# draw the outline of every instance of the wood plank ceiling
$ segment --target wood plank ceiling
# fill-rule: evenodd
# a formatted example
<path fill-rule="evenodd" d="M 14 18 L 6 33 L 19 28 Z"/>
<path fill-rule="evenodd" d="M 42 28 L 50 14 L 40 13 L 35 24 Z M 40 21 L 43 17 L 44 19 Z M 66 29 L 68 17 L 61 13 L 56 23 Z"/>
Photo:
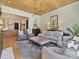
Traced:
<path fill-rule="evenodd" d="M 1 3 L 7 6 L 18 9 L 31 13 L 35 13 L 39 15 L 41 15 L 53 10 L 54 10 L 60 7 L 67 5 L 76 1 L 79 1 L 79 0 L 1 0 Z"/>

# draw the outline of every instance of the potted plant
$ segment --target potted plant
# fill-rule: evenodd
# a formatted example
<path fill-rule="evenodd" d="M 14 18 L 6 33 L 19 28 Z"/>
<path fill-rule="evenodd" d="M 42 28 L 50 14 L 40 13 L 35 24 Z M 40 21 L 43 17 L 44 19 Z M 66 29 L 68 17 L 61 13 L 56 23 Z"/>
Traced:
<path fill-rule="evenodd" d="M 69 28 L 66 29 L 69 31 L 70 31 L 74 38 L 74 36 L 75 36 L 79 37 L 79 24 L 74 24 L 71 29 Z"/>
<path fill-rule="evenodd" d="M 76 51 L 77 49 L 77 56 L 79 56 L 79 24 L 74 24 L 72 27 L 72 29 L 68 28 L 66 29 L 71 32 L 72 36 L 73 41 L 72 39 L 70 43 L 68 43 L 68 47 L 71 48 L 73 47 Z M 76 41 L 76 45 L 75 43 Z"/>

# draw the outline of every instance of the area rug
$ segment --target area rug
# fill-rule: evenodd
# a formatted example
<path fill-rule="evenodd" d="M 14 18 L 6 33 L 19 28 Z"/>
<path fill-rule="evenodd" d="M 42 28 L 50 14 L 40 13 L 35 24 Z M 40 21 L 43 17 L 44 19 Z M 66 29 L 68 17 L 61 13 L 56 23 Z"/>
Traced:
<path fill-rule="evenodd" d="M 33 44 L 34 43 L 29 41 L 29 40 L 25 40 L 21 41 L 18 41 L 18 45 L 22 54 L 24 58 L 25 59 L 41 59 L 42 51 L 41 47 L 39 45 Z M 53 45 L 47 44 L 46 46 L 48 47 L 49 46 L 55 46 Z"/>

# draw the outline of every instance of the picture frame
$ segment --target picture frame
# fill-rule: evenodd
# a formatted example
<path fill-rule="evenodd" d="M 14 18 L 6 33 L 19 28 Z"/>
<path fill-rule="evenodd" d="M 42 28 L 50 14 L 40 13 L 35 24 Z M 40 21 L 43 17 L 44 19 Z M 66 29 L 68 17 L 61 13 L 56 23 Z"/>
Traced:
<path fill-rule="evenodd" d="M 58 15 L 53 15 L 55 16 L 51 16 L 50 19 L 50 30 L 58 30 L 59 26 L 58 25 Z"/>

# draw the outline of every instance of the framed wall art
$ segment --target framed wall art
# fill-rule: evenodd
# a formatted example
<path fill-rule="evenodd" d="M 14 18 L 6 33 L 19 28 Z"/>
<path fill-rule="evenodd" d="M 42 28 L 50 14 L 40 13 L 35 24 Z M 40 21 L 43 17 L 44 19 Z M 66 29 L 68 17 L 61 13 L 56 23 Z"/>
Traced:
<path fill-rule="evenodd" d="M 55 16 L 51 16 L 50 19 L 50 30 L 58 30 L 58 15 L 53 15 Z"/>

